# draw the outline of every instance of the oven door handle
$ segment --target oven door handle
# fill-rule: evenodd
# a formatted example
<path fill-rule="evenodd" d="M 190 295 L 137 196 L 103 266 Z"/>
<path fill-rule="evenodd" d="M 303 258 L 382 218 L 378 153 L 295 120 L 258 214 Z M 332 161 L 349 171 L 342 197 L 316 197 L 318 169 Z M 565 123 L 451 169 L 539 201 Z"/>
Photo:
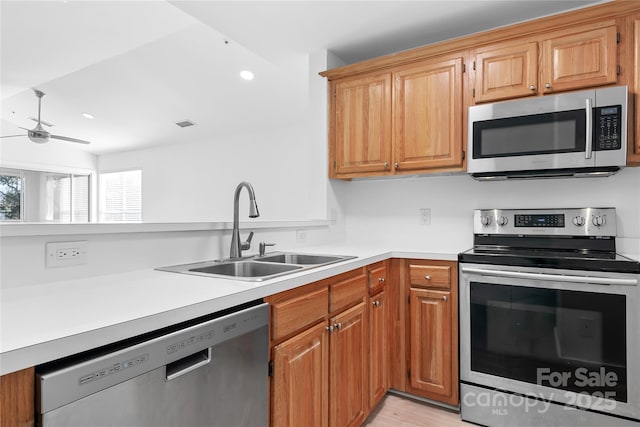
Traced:
<path fill-rule="evenodd" d="M 466 267 L 462 267 L 461 271 L 464 273 L 475 274 L 487 276 L 503 277 L 523 279 L 542 280 L 547 281 L 570 282 L 608 285 L 638 285 L 638 280 L 629 278 L 613 278 L 586 276 L 562 275 L 557 274 L 537 273 L 497 270 Z"/>

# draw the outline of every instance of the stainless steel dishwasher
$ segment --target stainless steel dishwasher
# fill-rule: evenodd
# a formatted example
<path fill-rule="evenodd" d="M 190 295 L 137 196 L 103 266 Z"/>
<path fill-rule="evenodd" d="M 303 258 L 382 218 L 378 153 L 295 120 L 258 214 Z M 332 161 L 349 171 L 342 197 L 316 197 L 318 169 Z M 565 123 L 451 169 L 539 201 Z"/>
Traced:
<path fill-rule="evenodd" d="M 182 427 L 237 426 L 266 426 L 268 422 L 268 313 L 267 304 L 256 302 L 191 322 L 169 328 L 39 367 L 36 371 L 36 393 L 37 425 L 44 426 L 84 427 L 91 426 L 145 427 L 176 426 Z"/>

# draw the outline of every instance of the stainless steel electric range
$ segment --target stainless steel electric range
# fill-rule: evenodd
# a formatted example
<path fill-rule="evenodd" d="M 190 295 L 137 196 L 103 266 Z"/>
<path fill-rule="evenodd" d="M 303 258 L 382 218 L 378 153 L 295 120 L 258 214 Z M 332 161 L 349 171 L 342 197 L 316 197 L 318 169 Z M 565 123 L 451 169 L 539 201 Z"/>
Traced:
<path fill-rule="evenodd" d="M 487 426 L 640 426 L 640 263 L 616 253 L 616 213 L 614 208 L 582 208 L 578 209 L 474 210 L 474 248 L 459 255 L 461 415 L 464 420 Z"/>

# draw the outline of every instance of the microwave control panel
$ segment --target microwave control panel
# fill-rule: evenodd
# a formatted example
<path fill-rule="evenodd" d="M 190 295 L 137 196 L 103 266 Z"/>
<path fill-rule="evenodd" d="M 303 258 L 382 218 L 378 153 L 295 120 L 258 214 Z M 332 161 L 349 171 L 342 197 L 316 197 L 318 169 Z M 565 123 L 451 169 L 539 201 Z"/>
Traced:
<path fill-rule="evenodd" d="M 621 148 L 621 137 L 620 133 L 621 115 L 621 106 L 596 107 L 593 127 L 594 131 L 593 140 L 594 144 L 593 149 L 596 151 L 613 150 L 617 150 Z"/>

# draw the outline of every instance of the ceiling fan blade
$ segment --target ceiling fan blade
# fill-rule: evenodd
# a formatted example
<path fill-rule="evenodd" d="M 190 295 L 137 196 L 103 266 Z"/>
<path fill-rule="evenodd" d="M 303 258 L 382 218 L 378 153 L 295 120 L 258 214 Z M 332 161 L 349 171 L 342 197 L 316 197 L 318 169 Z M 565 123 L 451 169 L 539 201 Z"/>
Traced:
<path fill-rule="evenodd" d="M 17 127 L 20 129 L 22 129 L 27 131 L 31 131 L 33 129 L 30 129 L 22 127 Z"/>
<path fill-rule="evenodd" d="M 89 141 L 73 138 L 63 136 L 55 135 L 50 135 L 50 138 L 62 140 L 70 142 L 72 142 L 84 144 L 90 144 L 90 142 Z"/>
<path fill-rule="evenodd" d="M 28 135 L 22 134 L 18 135 L 14 135 L 0 136 L 0 138 L 4 138 L 17 137 L 25 137 Z"/>

